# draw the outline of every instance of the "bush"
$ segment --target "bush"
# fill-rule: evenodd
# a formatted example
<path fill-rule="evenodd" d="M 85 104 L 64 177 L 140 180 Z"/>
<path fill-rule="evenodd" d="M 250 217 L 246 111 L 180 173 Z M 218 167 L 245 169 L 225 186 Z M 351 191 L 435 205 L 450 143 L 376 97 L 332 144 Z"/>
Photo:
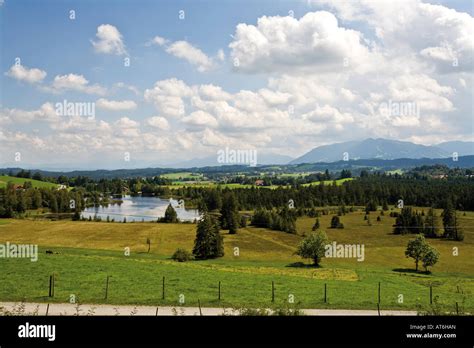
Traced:
<path fill-rule="evenodd" d="M 298 308 L 291 308 L 287 307 L 274 309 L 274 310 L 262 308 L 249 308 L 244 307 L 238 308 L 232 310 L 233 315 L 246 316 L 305 316 L 304 311 Z"/>
<path fill-rule="evenodd" d="M 331 220 L 331 224 L 330 228 L 336 228 L 343 229 L 344 227 L 344 226 L 340 221 L 339 216 L 333 216 Z"/>
<path fill-rule="evenodd" d="M 81 218 L 81 216 L 79 212 L 77 211 L 76 210 L 72 217 L 72 221 L 79 221 Z"/>
<path fill-rule="evenodd" d="M 178 248 L 171 257 L 174 261 L 183 262 L 189 261 L 193 259 L 193 257 L 191 253 L 184 249 Z"/>
<path fill-rule="evenodd" d="M 463 230 L 459 229 L 457 232 L 456 237 L 455 235 L 454 240 L 459 241 L 463 241 L 464 239 L 464 234 Z"/>
<path fill-rule="evenodd" d="M 242 215 L 240 217 L 240 228 L 245 228 L 247 225 L 247 220 L 246 216 Z"/>

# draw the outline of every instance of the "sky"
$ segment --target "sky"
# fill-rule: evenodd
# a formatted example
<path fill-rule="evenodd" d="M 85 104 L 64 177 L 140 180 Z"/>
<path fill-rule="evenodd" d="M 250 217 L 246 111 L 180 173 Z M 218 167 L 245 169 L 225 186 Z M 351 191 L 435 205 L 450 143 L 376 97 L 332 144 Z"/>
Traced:
<path fill-rule="evenodd" d="M 176 1 L 112 0 L 52 1 L 0 0 L 0 166 L 73 169 L 120 168 L 174 165 L 192 159 L 213 156 L 224 149 L 257 151 L 259 155 L 299 156 L 317 146 L 372 137 L 414 142 L 427 145 L 456 140 L 473 141 L 473 110 L 474 22 L 472 1 L 359 0 L 243 1 Z"/>

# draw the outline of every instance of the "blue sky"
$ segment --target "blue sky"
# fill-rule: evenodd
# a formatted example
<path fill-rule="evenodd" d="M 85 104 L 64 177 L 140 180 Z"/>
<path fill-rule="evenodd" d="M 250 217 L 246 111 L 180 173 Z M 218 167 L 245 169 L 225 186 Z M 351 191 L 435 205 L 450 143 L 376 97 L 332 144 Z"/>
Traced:
<path fill-rule="evenodd" d="M 93 168 L 176 164 L 195 158 L 213 156 L 222 148 L 254 149 L 263 155 L 275 154 L 296 157 L 318 145 L 370 137 L 380 137 L 431 144 L 452 140 L 472 140 L 472 53 L 473 9 L 468 1 L 431 1 L 406 0 L 396 4 L 386 1 L 210 1 L 44 1 L 4 0 L 1 6 L 0 140 L 4 149 L 0 164 L 31 167 Z M 95 117 L 57 115 L 56 103 L 64 101 L 95 104 Z M 382 108 L 389 103 L 418 105 L 419 114 L 388 112 Z M 124 152 L 130 153 L 133 161 L 123 163 Z M 71 9 L 75 12 L 75 20 L 69 18 Z M 21 154 L 21 161 L 15 161 L 17 152 Z M 131 66 L 123 65 L 128 58 Z"/>
<path fill-rule="evenodd" d="M 174 77 L 185 79 L 189 83 L 215 83 L 230 91 L 237 91 L 242 88 L 251 88 L 260 87 L 266 84 L 265 78 L 235 74 L 229 79 L 229 69 L 224 67 L 205 75 L 199 73 L 185 62 L 175 59 L 161 50 L 145 47 L 145 42 L 158 34 L 170 40 L 185 40 L 191 42 L 210 55 L 221 49 L 226 50 L 238 23 L 255 22 L 261 15 L 285 15 L 292 9 L 296 15 L 305 13 L 308 8 L 305 2 L 277 1 L 142 1 L 111 0 L 107 1 L 6 1 L 2 9 L 3 34 L 2 39 L 2 71 L 8 70 L 15 58 L 20 57 L 26 66 L 39 66 L 51 76 L 72 71 L 87 76 L 90 81 L 99 81 L 104 84 L 112 84 L 120 80 L 143 88 L 152 85 L 156 80 Z M 125 38 L 128 51 L 131 58 L 131 66 L 125 69 L 123 65 L 123 57 L 112 57 L 95 54 L 89 40 L 94 40 L 97 27 L 105 22 L 117 27 Z M 25 106 L 33 107 L 39 102 L 45 100 L 44 96 L 34 93 L 26 95 L 24 86 L 4 78 L 2 82 L 5 87 L 2 102 L 3 106 L 14 107 L 19 101 Z M 71 9 L 76 11 L 76 20 L 70 20 L 68 14 Z M 185 10 L 185 20 L 179 20 L 179 10 Z"/>

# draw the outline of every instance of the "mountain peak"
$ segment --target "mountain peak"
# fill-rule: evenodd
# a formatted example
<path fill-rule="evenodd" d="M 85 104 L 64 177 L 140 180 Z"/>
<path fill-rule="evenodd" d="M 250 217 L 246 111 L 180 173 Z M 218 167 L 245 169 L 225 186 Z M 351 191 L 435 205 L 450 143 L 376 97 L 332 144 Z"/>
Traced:
<path fill-rule="evenodd" d="M 333 162 L 348 159 L 387 159 L 410 158 L 414 159 L 423 158 L 441 158 L 450 157 L 455 150 L 460 155 L 470 155 L 474 154 L 474 149 L 473 142 L 447 142 L 432 146 L 417 144 L 407 141 L 396 140 L 381 138 L 367 138 L 362 140 L 337 143 L 317 147 L 291 162 L 291 164 L 326 162 Z"/>

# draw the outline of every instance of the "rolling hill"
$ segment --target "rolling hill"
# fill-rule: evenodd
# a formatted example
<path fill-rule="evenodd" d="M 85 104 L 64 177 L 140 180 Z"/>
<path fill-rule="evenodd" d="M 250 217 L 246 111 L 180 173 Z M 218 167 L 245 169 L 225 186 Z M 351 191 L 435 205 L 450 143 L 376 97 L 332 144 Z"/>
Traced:
<path fill-rule="evenodd" d="M 57 188 L 58 186 L 59 185 L 53 183 L 36 180 L 24 178 L 17 178 L 17 177 L 2 175 L 4 176 L 0 176 L 0 188 L 6 187 L 8 183 L 8 182 L 12 182 L 17 185 L 23 185 L 26 181 L 32 183 L 33 187 L 44 188 Z"/>

